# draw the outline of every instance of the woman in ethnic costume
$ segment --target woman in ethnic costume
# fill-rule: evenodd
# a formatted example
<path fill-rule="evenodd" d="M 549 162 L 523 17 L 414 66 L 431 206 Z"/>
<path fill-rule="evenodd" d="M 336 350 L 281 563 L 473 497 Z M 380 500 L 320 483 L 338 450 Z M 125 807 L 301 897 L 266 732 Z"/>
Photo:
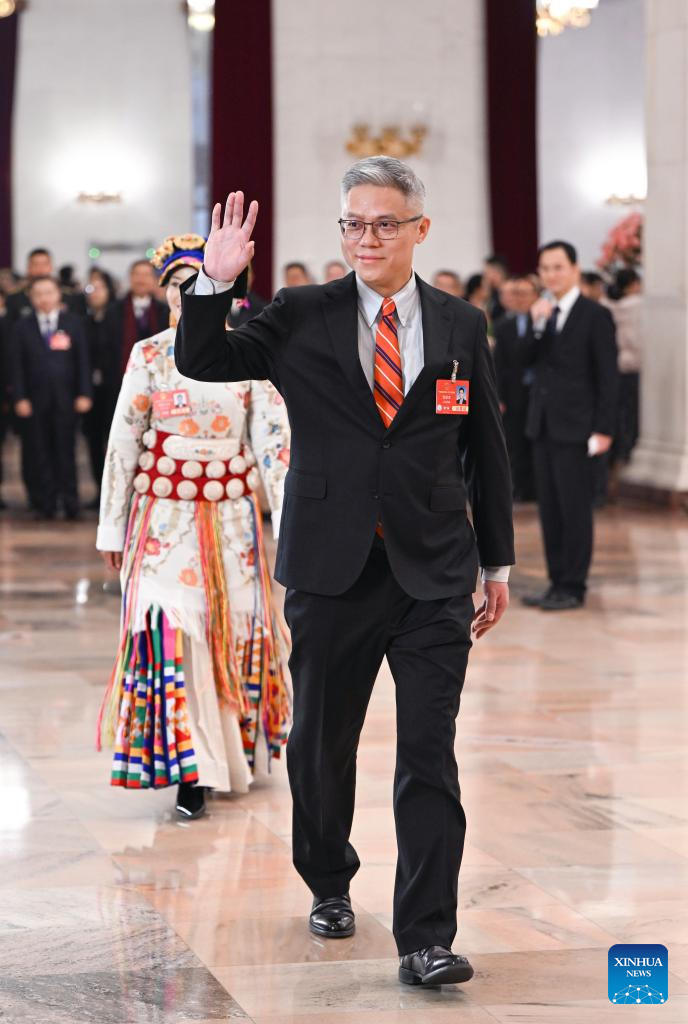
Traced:
<path fill-rule="evenodd" d="M 167 238 L 153 258 L 171 310 L 171 328 L 135 344 L 122 384 L 107 448 L 96 546 L 111 569 L 121 569 L 123 602 L 119 651 L 98 721 L 98 742 L 115 743 L 111 784 L 128 788 L 156 788 L 178 784 L 177 811 L 186 818 L 204 813 L 206 788 L 246 793 L 256 767 L 266 770 L 285 744 L 289 699 L 285 680 L 286 642 L 271 607 L 270 584 L 256 489 L 262 481 L 272 512 L 273 530 L 277 533 L 289 453 L 289 428 L 284 402 L 269 382 L 205 383 L 182 377 L 174 363 L 175 324 L 181 313 L 180 284 L 201 267 L 205 240 L 195 234 Z"/>

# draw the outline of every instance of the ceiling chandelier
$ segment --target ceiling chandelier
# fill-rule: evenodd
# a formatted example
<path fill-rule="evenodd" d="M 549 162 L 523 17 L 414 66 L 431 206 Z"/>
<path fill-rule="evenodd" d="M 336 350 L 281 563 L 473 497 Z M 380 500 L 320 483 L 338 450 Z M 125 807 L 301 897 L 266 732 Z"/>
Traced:
<path fill-rule="evenodd" d="M 567 28 L 586 28 L 590 23 L 590 12 L 598 6 L 599 0 L 537 0 L 536 27 L 538 36 L 559 35 Z"/>

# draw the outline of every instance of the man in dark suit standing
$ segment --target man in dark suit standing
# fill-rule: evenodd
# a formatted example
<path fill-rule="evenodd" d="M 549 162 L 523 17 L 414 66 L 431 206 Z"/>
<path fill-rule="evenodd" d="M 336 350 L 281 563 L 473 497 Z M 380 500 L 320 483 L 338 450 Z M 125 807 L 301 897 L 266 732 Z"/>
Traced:
<path fill-rule="evenodd" d="M 30 294 L 32 282 L 39 278 L 53 276 L 53 260 L 50 251 L 43 247 L 36 247 L 27 254 L 23 288 L 8 294 L 6 301 L 6 314 L 0 329 L 4 335 L 4 349 L 8 351 L 14 325 L 23 318 L 31 318 L 34 312 Z M 39 484 L 35 459 L 27 457 L 29 449 L 22 441 L 21 448 L 21 475 L 31 506 L 38 510 L 38 506 L 34 501 L 34 496 L 39 492 Z M 21 440 L 25 435 L 27 426 L 14 417 L 14 428 Z M 61 290 L 61 303 L 64 310 L 71 308 L 71 298 Z"/>
<path fill-rule="evenodd" d="M 22 426 L 21 438 L 25 461 L 35 464 L 35 491 L 30 497 L 39 514 L 48 519 L 54 518 L 60 498 L 68 520 L 77 518 L 79 510 L 75 458 L 75 435 L 77 414 L 87 412 L 91 406 L 91 382 L 87 348 L 82 319 L 76 315 L 61 311 L 61 293 L 57 283 L 51 276 L 32 280 L 28 291 L 34 313 L 22 317 L 14 324 L 10 344 L 10 380 L 15 412 Z"/>
<path fill-rule="evenodd" d="M 349 838 L 353 818 L 357 744 L 374 682 L 385 655 L 396 683 L 397 745 L 394 802 L 398 850 L 393 929 L 400 956 L 399 979 L 410 984 L 465 982 L 474 974 L 468 959 L 450 952 L 456 929 L 457 883 L 466 827 L 454 754 L 455 724 L 471 640 L 495 626 L 508 604 L 508 566 L 514 561 L 510 477 L 483 314 L 472 307 L 429 286 L 412 272 L 413 252 L 428 234 L 423 185 L 407 165 L 389 157 L 372 157 L 355 164 L 342 179 L 342 254 L 355 273 L 327 285 L 283 289 L 255 320 L 225 335 L 224 325 L 234 283 L 252 258 L 257 203 L 253 202 L 243 223 L 244 194 L 229 194 L 223 223 L 216 205 L 202 272 L 185 290 L 175 361 L 182 373 L 201 380 L 270 379 L 285 398 L 292 428 L 291 462 L 286 481 L 275 576 L 287 587 L 285 612 L 292 636 L 293 722 L 287 757 L 293 800 L 293 853 L 295 866 L 313 892 L 310 931 L 333 939 L 353 934 L 355 924 L 348 886 L 360 863 Z M 485 599 L 476 613 L 472 598 L 480 559 L 485 571 Z M 466 405 L 455 404 L 458 388 L 465 387 Z M 471 503 L 474 533 L 466 514 L 467 496 Z"/>
<path fill-rule="evenodd" d="M 514 306 L 513 312 L 502 317 L 494 324 L 494 354 L 498 393 L 502 410 L 506 441 L 510 459 L 515 501 L 532 501 L 535 493 L 533 475 L 531 443 L 526 434 L 526 423 L 533 372 L 530 365 L 532 340 L 530 309 L 538 296 L 533 280 L 527 277 L 516 277 L 511 280 Z"/>
<path fill-rule="evenodd" d="M 549 611 L 575 609 L 584 605 L 593 547 L 593 498 L 591 457 L 597 457 L 610 450 L 615 420 L 618 385 L 617 350 L 613 318 L 606 308 L 581 295 L 576 250 L 568 241 L 553 241 L 540 248 L 538 272 L 548 296 L 540 298 L 532 307 L 534 376 L 527 422 L 527 435 L 533 442 L 536 488 L 550 584 L 544 593 L 523 598 L 525 604 Z"/>
<path fill-rule="evenodd" d="M 147 259 L 134 261 L 129 270 L 129 289 L 126 295 L 112 304 L 106 316 L 104 331 L 105 343 L 104 347 L 103 386 L 106 398 L 106 423 L 111 422 L 119 393 L 123 376 L 133 347 L 136 342 L 150 337 L 169 327 L 169 309 L 155 297 L 157 278 L 154 270 Z"/>

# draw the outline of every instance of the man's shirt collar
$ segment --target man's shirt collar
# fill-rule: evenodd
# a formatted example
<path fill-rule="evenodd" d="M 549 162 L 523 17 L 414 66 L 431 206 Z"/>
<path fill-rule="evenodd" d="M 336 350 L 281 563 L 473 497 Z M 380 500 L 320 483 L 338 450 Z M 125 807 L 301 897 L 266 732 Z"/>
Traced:
<path fill-rule="evenodd" d="M 367 285 L 356 275 L 359 300 L 359 306 L 369 327 L 372 327 L 380 312 L 383 300 L 382 296 Z M 395 303 L 398 318 L 401 325 L 405 326 L 412 312 L 418 290 L 415 276 L 413 272 L 407 283 L 396 293 L 390 297 Z"/>

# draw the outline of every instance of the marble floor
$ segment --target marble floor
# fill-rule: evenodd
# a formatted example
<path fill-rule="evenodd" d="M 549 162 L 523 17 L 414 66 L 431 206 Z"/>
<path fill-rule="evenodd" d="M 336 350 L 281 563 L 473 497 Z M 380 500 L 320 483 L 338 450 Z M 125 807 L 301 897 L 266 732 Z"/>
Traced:
<path fill-rule="evenodd" d="M 607 999 L 607 949 L 616 942 L 659 942 L 669 949 L 669 1001 L 626 1011 L 637 1023 L 688 1021 L 688 810 L 686 765 L 688 637 L 688 521 L 678 514 L 618 508 L 603 511 L 598 517 L 598 551 L 586 610 L 552 616 L 513 605 L 500 628 L 474 648 L 458 726 L 457 753 L 468 820 L 468 845 L 461 875 L 458 950 L 469 955 L 477 973 L 468 985 L 425 991 L 398 985 L 390 925 L 395 852 L 390 802 L 394 737 L 393 685 L 386 667 L 376 685 L 360 748 L 358 799 L 353 838 L 363 864 L 351 887 L 359 922 L 355 938 L 328 944 L 308 934 L 304 923 L 310 897 L 289 863 L 290 804 L 284 763 L 245 797 L 213 798 L 207 818 L 187 825 L 174 818 L 171 792 L 123 792 L 108 787 L 109 756 L 94 751 L 94 722 L 115 647 L 119 600 L 103 590 L 106 573 L 93 549 L 95 522 L 40 524 L 12 511 L 0 514 L 0 1022 L 41 1024 L 199 1024 L 226 1020 L 276 1024 L 600 1024 L 624 1014 Z M 514 596 L 537 583 L 542 567 L 535 511 L 528 506 L 517 513 L 519 565 L 513 580 Z"/>

